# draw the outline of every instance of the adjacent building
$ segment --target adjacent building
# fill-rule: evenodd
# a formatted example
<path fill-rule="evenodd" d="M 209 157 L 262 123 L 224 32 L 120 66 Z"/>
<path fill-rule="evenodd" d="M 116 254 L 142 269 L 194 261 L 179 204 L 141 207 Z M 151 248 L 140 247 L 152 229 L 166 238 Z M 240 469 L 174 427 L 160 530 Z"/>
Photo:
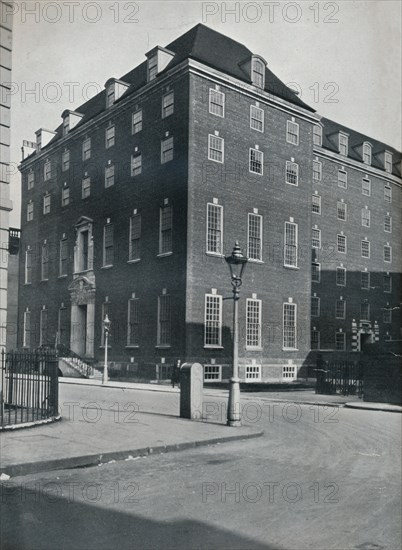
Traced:
<path fill-rule="evenodd" d="M 274 75 L 264 59 L 237 42 L 200 24 L 165 47 L 157 46 L 147 53 L 145 61 L 120 79 L 109 78 L 104 91 L 74 111 L 63 111 L 61 125 L 54 131 L 38 129 L 35 144 L 26 149 L 20 168 L 22 176 L 22 220 L 19 307 L 19 346 L 29 348 L 61 344 L 85 359 L 102 361 L 104 351 L 103 320 L 107 314 L 112 323 L 109 356 L 113 364 L 151 374 L 176 361 L 201 361 L 208 381 L 229 378 L 232 356 L 232 307 L 230 277 L 224 258 L 237 240 L 248 259 L 240 301 L 240 376 L 245 381 L 292 380 L 310 363 L 311 350 L 358 350 L 363 337 L 378 341 L 400 337 L 401 205 L 400 154 L 394 149 L 322 118 Z M 346 205 L 346 219 L 338 217 Z M 362 255 L 368 243 L 370 256 Z"/>

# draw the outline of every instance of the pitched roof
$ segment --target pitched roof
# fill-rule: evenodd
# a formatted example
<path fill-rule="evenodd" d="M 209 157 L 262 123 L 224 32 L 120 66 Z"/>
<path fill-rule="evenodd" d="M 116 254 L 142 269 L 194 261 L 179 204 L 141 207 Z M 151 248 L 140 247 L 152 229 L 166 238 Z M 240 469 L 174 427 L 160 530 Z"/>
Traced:
<path fill-rule="evenodd" d="M 198 24 L 165 47 L 176 55 L 160 75 L 188 58 L 193 59 L 245 82 L 251 84 L 250 80 L 239 65 L 254 55 L 248 48 L 236 41 L 202 24 Z M 298 98 L 299 97 L 266 67 L 265 84 L 265 90 L 272 95 L 278 97 L 303 108 L 314 112 L 314 110 Z M 121 77 L 120 80 L 129 84 L 128 88 L 118 101 L 141 89 L 147 83 L 147 61 L 145 61 Z M 84 115 L 76 128 L 84 124 L 105 110 L 106 100 L 106 90 L 101 92 L 79 107 L 74 110 Z M 53 143 L 62 137 L 62 123 L 56 130 L 55 136 L 48 145 Z"/>
<path fill-rule="evenodd" d="M 337 135 L 340 131 L 348 134 L 348 158 L 356 161 L 363 162 L 362 158 L 357 149 L 366 141 L 372 145 L 372 161 L 371 166 L 384 171 L 383 163 L 379 161 L 378 154 L 388 151 L 393 154 L 393 174 L 401 178 L 401 173 L 397 164 L 401 159 L 401 155 L 398 150 L 379 141 L 322 116 L 321 121 L 323 128 L 323 140 L 322 144 L 325 149 L 338 153 Z"/>

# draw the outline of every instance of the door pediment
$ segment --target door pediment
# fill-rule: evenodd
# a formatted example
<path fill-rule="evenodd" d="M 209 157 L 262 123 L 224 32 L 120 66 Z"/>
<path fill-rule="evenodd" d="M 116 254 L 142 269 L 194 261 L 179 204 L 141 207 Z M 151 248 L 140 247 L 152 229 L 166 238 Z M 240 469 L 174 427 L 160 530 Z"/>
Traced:
<path fill-rule="evenodd" d="M 93 303 L 95 299 L 95 294 L 96 288 L 94 283 L 90 281 L 87 277 L 81 276 L 76 279 L 69 285 L 68 289 L 71 295 L 71 300 L 72 304 L 79 305 L 83 305 Z"/>

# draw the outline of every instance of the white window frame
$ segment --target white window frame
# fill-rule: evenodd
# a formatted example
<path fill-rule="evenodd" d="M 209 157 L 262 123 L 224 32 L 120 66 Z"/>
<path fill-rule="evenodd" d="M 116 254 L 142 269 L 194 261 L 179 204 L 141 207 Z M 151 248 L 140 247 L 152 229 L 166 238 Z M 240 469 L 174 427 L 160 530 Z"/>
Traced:
<path fill-rule="evenodd" d="M 371 248 L 370 241 L 364 240 L 362 240 L 361 243 L 361 257 L 366 259 L 370 259 L 371 253 Z M 363 254 L 363 244 L 366 243 L 367 245 L 368 255 Z"/>
<path fill-rule="evenodd" d="M 224 163 L 224 138 L 219 137 L 212 134 L 208 134 L 208 159 L 214 162 L 223 163 Z M 211 154 L 212 150 L 218 152 L 221 156 L 221 160 L 220 160 L 216 158 L 212 158 Z M 217 149 L 216 147 L 212 147 L 212 144 L 213 140 L 217 140 L 216 143 L 221 145 L 221 149 Z"/>
<path fill-rule="evenodd" d="M 312 283 L 320 283 L 321 281 L 321 265 L 319 262 L 313 261 L 311 265 L 311 269 L 312 275 L 311 279 Z M 318 274 L 318 277 L 314 278 L 314 274 Z"/>
<path fill-rule="evenodd" d="M 363 143 L 362 152 L 362 159 L 365 164 L 370 165 L 371 165 L 372 161 L 372 147 L 370 143 L 366 142 Z"/>
<path fill-rule="evenodd" d="M 249 148 L 249 172 L 253 173 L 254 174 L 263 175 L 264 158 L 264 154 L 261 150 L 252 148 Z M 260 167 L 260 170 L 252 169 L 253 166 L 255 168 Z"/>
<path fill-rule="evenodd" d="M 341 266 L 337 266 L 336 269 L 336 286 L 346 287 L 346 284 L 347 272 L 346 268 Z M 344 283 L 342 284 L 341 285 L 338 281 L 338 273 L 340 273 L 342 271 L 344 275 Z"/>
<path fill-rule="evenodd" d="M 245 366 L 245 383 L 261 382 L 262 377 L 261 370 L 261 365 L 254 364 L 250 364 Z"/>
<path fill-rule="evenodd" d="M 392 233 L 392 216 L 388 214 L 385 214 L 384 217 L 384 231 L 388 233 Z"/>
<path fill-rule="evenodd" d="M 321 182 L 322 180 L 322 162 L 318 160 L 313 160 L 313 181 Z"/>
<path fill-rule="evenodd" d="M 143 122 L 143 112 L 142 108 L 140 108 L 132 114 L 132 135 L 134 135 L 142 130 Z"/>
<path fill-rule="evenodd" d="M 371 180 L 368 178 L 364 177 L 363 179 L 362 177 L 362 195 L 367 196 L 371 196 Z"/>
<path fill-rule="evenodd" d="M 115 242 L 114 227 L 113 223 L 109 223 L 104 224 L 103 235 L 103 259 L 102 266 L 104 267 L 108 267 L 113 266 L 114 260 Z M 106 234 L 109 229 L 111 227 L 112 242 L 111 246 L 106 247 Z M 112 256 L 111 261 L 107 262 L 107 250 L 109 250 L 110 248 L 112 252 Z"/>
<path fill-rule="evenodd" d="M 312 213 L 317 215 L 321 215 L 321 196 L 319 195 L 313 194 L 312 197 Z M 314 200 L 315 198 L 316 200 L 316 201 Z"/>
<path fill-rule="evenodd" d="M 140 247 L 141 245 L 141 241 L 142 223 L 141 214 L 137 212 L 130 217 L 129 230 L 129 261 L 136 261 L 140 260 L 141 256 L 141 251 Z M 138 233 L 134 234 L 137 235 L 134 239 L 133 237 L 133 227 L 134 219 L 139 219 L 139 224 Z M 134 255 L 134 251 L 133 242 L 138 240 L 138 253 Z"/>
<path fill-rule="evenodd" d="M 44 181 L 47 181 L 51 179 L 52 175 L 52 164 L 50 160 L 48 159 L 47 159 L 44 164 Z"/>
<path fill-rule="evenodd" d="M 174 140 L 173 136 L 169 136 L 161 140 L 161 164 L 164 164 L 173 160 L 174 156 Z"/>
<path fill-rule="evenodd" d="M 109 149 L 115 145 L 115 125 L 113 124 L 105 128 L 105 149 Z"/>
<path fill-rule="evenodd" d="M 247 256 L 250 261 L 262 262 L 263 238 L 263 219 L 262 215 L 253 213 L 248 213 L 247 226 Z M 251 238 L 259 240 L 259 244 L 258 257 L 251 257 L 251 243 L 250 226 L 252 218 L 258 219 L 259 229 L 259 236 L 256 237 L 254 236 Z"/>
<path fill-rule="evenodd" d="M 90 159 L 91 157 L 91 138 L 89 137 L 87 138 L 85 138 L 82 145 L 82 160 L 85 161 Z"/>
<path fill-rule="evenodd" d="M 90 197 L 91 193 L 91 178 L 89 177 L 85 177 L 82 181 L 82 199 L 84 199 Z"/>
<path fill-rule="evenodd" d="M 393 157 L 392 153 L 388 152 L 385 152 L 384 155 L 384 168 L 387 173 L 392 173 L 393 163 Z"/>
<path fill-rule="evenodd" d="M 23 325 L 23 347 L 26 348 L 30 348 L 31 344 L 31 312 L 28 308 L 24 313 Z"/>
<path fill-rule="evenodd" d="M 283 305 L 282 319 L 283 329 L 283 350 L 297 350 L 297 304 L 288 302 L 284 302 Z M 287 336 L 285 334 L 285 312 L 288 305 L 293 311 L 294 325 L 288 325 L 289 327 L 293 327 L 294 333 L 293 340 L 294 338 L 294 346 L 289 346 L 291 347 L 285 345 Z"/>
<path fill-rule="evenodd" d="M 205 294 L 204 303 L 204 348 L 221 348 L 222 346 L 222 296 L 217 294 Z M 209 321 L 207 318 L 207 305 L 209 299 L 217 300 L 218 308 L 218 321 Z M 207 342 L 207 323 L 217 323 L 217 326 L 212 328 L 217 329 L 217 342 L 212 344 Z"/>
<path fill-rule="evenodd" d="M 298 268 L 298 223 L 286 221 L 284 225 L 284 266 L 287 267 Z M 288 237 L 288 233 L 287 229 L 291 226 L 294 227 L 295 245 L 291 241 L 289 244 L 287 237 Z M 288 258 L 294 259 L 294 263 L 288 263 Z M 288 254 L 288 247 L 291 247 L 292 254 Z"/>
<path fill-rule="evenodd" d="M 369 209 L 363 208 L 361 210 L 361 225 L 364 227 L 369 228 L 371 223 L 371 212 Z"/>
<path fill-rule="evenodd" d="M 347 221 L 347 204 L 341 201 L 337 201 L 337 219 L 341 221 Z M 344 218 L 343 216 L 339 214 L 344 214 Z"/>
<path fill-rule="evenodd" d="M 32 284 L 32 250 L 28 248 L 25 252 L 24 276 L 24 284 Z"/>
<path fill-rule="evenodd" d="M 140 341 L 139 335 L 140 319 L 140 314 L 139 310 L 140 302 L 139 298 L 133 297 L 128 300 L 127 321 L 127 347 L 139 347 Z M 135 314 L 134 316 L 135 322 L 132 322 L 132 307 L 136 308 Z M 133 333 L 131 327 L 135 326 L 134 334 L 136 334 L 136 339 L 132 337 Z"/>
<path fill-rule="evenodd" d="M 49 248 L 48 243 L 43 243 L 41 249 L 41 281 L 48 281 L 49 279 Z"/>
<path fill-rule="evenodd" d="M 296 380 L 297 378 L 297 369 L 296 365 L 283 365 L 282 368 L 282 379 L 288 380 Z"/>
<path fill-rule="evenodd" d="M 31 170 L 27 175 L 27 189 L 30 190 L 33 188 L 34 188 L 35 178 L 35 173 Z"/>
<path fill-rule="evenodd" d="M 286 169 L 285 180 L 287 184 L 297 187 L 299 183 L 299 164 L 293 161 L 288 161 L 287 159 L 286 164 Z M 295 182 L 289 181 L 288 176 L 291 176 L 289 175 L 295 176 L 296 179 Z M 292 170 L 295 168 L 295 171 Z"/>
<path fill-rule="evenodd" d="M 51 211 L 51 195 L 50 193 L 46 193 L 43 197 L 43 215 L 46 215 L 50 213 Z"/>
<path fill-rule="evenodd" d="M 68 273 L 68 242 L 67 238 L 63 238 L 60 240 L 59 247 L 59 277 L 66 276 Z M 63 261 L 65 261 L 65 270 L 63 270 Z M 63 252 L 65 252 L 65 257 L 63 257 Z M 65 245 L 65 250 L 64 248 Z"/>
<path fill-rule="evenodd" d="M 392 263 L 392 246 L 390 245 L 384 245 L 383 252 L 384 262 L 388 263 Z M 386 254 L 386 250 L 388 249 L 389 255 L 389 259 L 386 259 L 387 256 L 388 258 L 388 254 Z"/>
<path fill-rule="evenodd" d="M 262 301 L 259 299 L 247 298 L 246 303 L 246 349 L 251 350 L 262 350 Z M 255 308 L 257 322 L 251 322 L 251 307 Z M 255 333 L 256 335 L 257 344 L 249 343 L 255 339 Z"/>
<path fill-rule="evenodd" d="M 173 208 L 171 204 L 164 204 L 160 209 L 159 234 L 159 254 L 160 256 L 172 254 L 173 250 Z M 164 229 L 162 224 L 163 220 L 163 215 L 165 210 L 170 210 L 170 227 Z M 164 250 L 164 237 L 168 230 L 170 233 L 170 246 L 169 250 Z"/>
<path fill-rule="evenodd" d="M 346 317 L 346 301 L 343 299 L 337 299 L 335 302 L 335 319 L 339 319 L 337 320 L 343 319 L 343 321 Z"/>
<path fill-rule="evenodd" d="M 170 91 L 163 95 L 162 98 L 162 119 L 166 118 L 174 114 L 174 90 L 170 90 Z"/>
<path fill-rule="evenodd" d="M 27 222 L 32 221 L 34 218 L 34 203 L 31 201 L 27 203 Z"/>
<path fill-rule="evenodd" d="M 298 123 L 294 121 L 289 120 L 287 121 L 286 132 L 286 142 L 296 146 L 300 145 L 299 144 L 299 134 L 300 128 Z M 290 130 L 293 129 L 293 131 Z"/>
<path fill-rule="evenodd" d="M 209 113 L 219 117 L 224 118 L 225 116 L 225 93 L 215 89 L 211 88 L 209 90 Z"/>
<path fill-rule="evenodd" d="M 392 190 L 391 186 L 385 185 L 384 188 L 384 201 L 390 203 L 392 203 Z"/>
<path fill-rule="evenodd" d="M 265 116 L 265 112 L 262 108 L 258 107 L 255 105 L 250 105 L 250 128 L 254 130 L 262 133 L 264 132 Z M 260 120 L 256 114 L 258 113 L 260 117 L 261 115 L 261 119 Z M 260 126 L 261 124 L 261 128 L 260 128 L 256 126 Z"/>
<path fill-rule="evenodd" d="M 392 309 L 388 306 L 387 306 L 383 308 L 383 323 L 386 324 L 392 324 Z"/>
<path fill-rule="evenodd" d="M 265 87 L 265 72 L 266 68 L 264 63 L 260 58 L 253 57 L 252 60 L 251 73 L 251 77 L 253 85 L 262 89 L 266 88 Z"/>
<path fill-rule="evenodd" d="M 64 172 L 69 170 L 70 164 L 70 152 L 67 148 L 62 154 L 62 171 Z"/>
<path fill-rule="evenodd" d="M 105 188 L 108 188 L 114 186 L 115 182 L 115 166 L 116 165 L 112 164 L 105 167 Z"/>
<path fill-rule="evenodd" d="M 335 350 L 338 351 L 345 351 L 346 349 L 346 333 L 337 331 L 335 333 Z M 342 339 L 342 347 L 339 347 L 339 343 L 338 336 L 342 336 L 341 341 Z"/>
<path fill-rule="evenodd" d="M 339 133 L 339 154 L 343 155 L 344 156 L 348 156 L 348 136 L 342 133 Z"/>
<path fill-rule="evenodd" d="M 222 205 L 212 203 L 208 202 L 206 210 L 206 252 L 209 254 L 221 256 L 223 252 L 223 217 L 224 213 Z M 219 212 L 219 224 L 220 228 L 215 228 L 210 225 L 211 215 L 214 211 Z M 220 237 L 218 244 L 218 250 L 212 250 L 210 245 L 216 241 L 212 237 L 212 232 L 216 232 Z"/>
<path fill-rule="evenodd" d="M 205 383 L 217 381 L 221 381 L 222 379 L 222 367 L 221 365 L 209 364 L 204 364 L 204 381 Z"/>
<path fill-rule="evenodd" d="M 313 144 L 315 145 L 322 146 L 322 138 L 323 130 L 322 126 L 318 125 L 314 125 L 313 128 Z"/>
<path fill-rule="evenodd" d="M 143 153 L 139 152 L 138 153 L 131 155 L 131 177 L 139 176 L 142 172 L 142 154 Z"/>
<path fill-rule="evenodd" d="M 157 345 L 160 347 L 171 347 L 172 333 L 172 304 L 171 295 L 166 293 L 158 296 L 158 314 L 157 337 Z M 168 319 L 162 320 L 161 316 L 161 312 L 162 308 L 161 305 L 162 301 L 166 301 L 168 309 Z M 165 326 L 165 332 L 163 340 L 162 338 L 162 322 L 166 323 L 167 331 Z"/>
<path fill-rule="evenodd" d="M 317 249 L 321 249 L 321 230 L 317 228 L 312 228 L 311 244 L 312 248 Z M 316 237 L 313 237 L 313 232 L 318 232 Z M 318 240 L 318 246 L 315 244 Z"/>
<path fill-rule="evenodd" d="M 337 252 L 341 254 L 347 254 L 347 235 L 337 234 Z M 340 239 L 344 240 L 344 250 L 340 250 Z"/>
<path fill-rule="evenodd" d="M 62 188 L 62 207 L 68 206 L 70 202 L 70 188 L 67 186 Z"/>
<path fill-rule="evenodd" d="M 338 187 L 343 189 L 347 189 L 348 187 L 348 174 L 346 170 L 342 169 L 338 169 Z M 344 177 L 342 176 L 341 178 L 341 174 L 343 175 L 344 173 Z"/>

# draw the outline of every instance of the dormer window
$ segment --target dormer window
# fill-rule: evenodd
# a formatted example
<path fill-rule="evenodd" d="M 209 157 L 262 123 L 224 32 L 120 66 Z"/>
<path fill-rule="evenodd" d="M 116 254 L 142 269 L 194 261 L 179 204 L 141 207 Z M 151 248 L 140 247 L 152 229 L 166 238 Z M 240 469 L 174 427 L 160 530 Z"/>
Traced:
<path fill-rule="evenodd" d="M 366 164 L 371 165 L 372 153 L 372 149 L 371 144 L 370 144 L 366 142 L 363 145 L 363 154 L 362 152 L 363 162 Z"/>
<path fill-rule="evenodd" d="M 386 151 L 384 155 L 384 168 L 386 172 L 391 173 L 392 173 L 393 162 L 392 153 Z"/>
<path fill-rule="evenodd" d="M 66 136 L 69 132 L 71 130 L 76 126 L 83 117 L 83 114 L 68 110 L 66 110 L 62 113 L 63 123 L 63 136 Z"/>
<path fill-rule="evenodd" d="M 69 130 L 69 116 L 66 116 L 63 120 L 63 136 L 67 135 Z"/>
<path fill-rule="evenodd" d="M 157 60 L 157 56 L 156 54 L 154 55 L 148 59 L 148 82 L 149 82 L 156 78 L 158 70 L 157 69 L 157 64 L 158 66 Z"/>
<path fill-rule="evenodd" d="M 347 135 L 340 132 L 339 135 L 339 153 L 342 155 L 347 156 L 348 154 L 348 137 Z"/>
<path fill-rule="evenodd" d="M 173 58 L 175 54 L 167 49 L 157 46 L 147 53 L 146 56 L 148 60 L 147 65 L 147 82 L 150 82 L 155 79 L 158 74 L 165 69 Z"/>
<path fill-rule="evenodd" d="M 114 78 L 110 78 L 105 84 L 106 94 L 106 108 L 112 107 L 117 100 L 126 92 L 129 86 L 126 82 L 121 81 Z"/>
<path fill-rule="evenodd" d="M 107 89 L 107 107 L 109 107 L 113 105 L 115 100 L 115 88 L 114 83 L 113 83 L 109 85 Z"/>
<path fill-rule="evenodd" d="M 257 58 L 252 58 L 252 68 L 251 75 L 252 83 L 256 86 L 260 88 L 264 89 L 265 83 L 265 65 L 261 59 Z"/>

